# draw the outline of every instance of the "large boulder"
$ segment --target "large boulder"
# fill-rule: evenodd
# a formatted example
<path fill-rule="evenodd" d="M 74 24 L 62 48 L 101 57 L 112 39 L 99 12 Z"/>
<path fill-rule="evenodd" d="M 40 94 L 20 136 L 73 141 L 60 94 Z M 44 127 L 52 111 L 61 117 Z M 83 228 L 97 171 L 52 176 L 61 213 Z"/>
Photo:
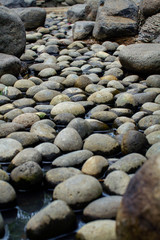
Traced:
<path fill-rule="evenodd" d="M 157 14 L 152 16 L 148 18 L 147 19 L 144 24 L 143 24 L 141 28 L 138 36 L 138 40 L 145 42 L 149 42 L 160 43 L 160 13 Z"/>
<path fill-rule="evenodd" d="M 3 75 L 8 73 L 13 75 L 18 76 L 20 72 L 21 66 L 21 61 L 16 57 L 11 55 L 0 53 L 0 78 Z"/>
<path fill-rule="evenodd" d="M 74 24 L 73 29 L 73 38 L 74 40 L 78 40 L 83 39 L 89 36 L 92 32 L 94 25 L 94 21 L 78 21 Z"/>
<path fill-rule="evenodd" d="M 18 8 L 14 9 L 18 15 L 21 19 L 24 24 L 26 30 L 30 30 L 35 29 L 39 27 L 44 25 L 46 17 L 46 11 L 44 9 L 37 7 L 29 7 L 27 8 Z"/>
<path fill-rule="evenodd" d="M 87 3 L 86 8 L 86 13 L 87 17 L 86 15 L 86 20 L 94 21 L 96 18 L 97 13 L 99 5 L 100 5 L 100 0 L 85 0 L 86 5 Z"/>
<path fill-rule="evenodd" d="M 25 29 L 22 21 L 21 20 L 14 11 L 2 6 L 0 6 L 0 52 L 12 55 L 19 57 L 21 56 L 25 49 L 26 39 Z"/>
<path fill-rule="evenodd" d="M 138 8 L 136 4 L 132 1 L 128 0 L 120 0 L 111 1 L 113 0 L 109 0 L 105 1 L 104 6 L 99 6 L 95 24 L 93 32 L 93 36 L 97 39 L 101 39 L 114 38 L 120 37 L 123 35 L 127 36 L 131 36 L 136 35 L 137 31 L 137 20 Z"/>
<path fill-rule="evenodd" d="M 117 240 L 123 240 L 125 239 L 130 240 L 155 240 L 159 239 L 160 231 L 160 206 L 159 202 L 160 196 L 160 155 L 157 158 L 149 160 L 142 167 L 131 180 L 129 184 L 125 194 L 122 200 L 120 208 L 117 215 Z"/>
<path fill-rule="evenodd" d="M 155 73 L 160 73 L 160 44 L 150 44 L 143 43 L 141 44 L 132 44 L 127 46 L 120 50 L 119 58 L 122 65 L 125 68 L 129 71 L 133 72 L 146 73 L 151 73 L 157 74 Z"/>
<path fill-rule="evenodd" d="M 151 16 L 159 12 L 160 12 L 160 1 L 158 0 L 153 0 L 152 2 L 149 0 L 142 0 L 140 4 L 140 9 L 142 13 L 145 17 Z"/>
<path fill-rule="evenodd" d="M 84 20 L 86 19 L 86 4 L 77 4 L 73 6 L 67 11 L 67 16 L 68 22 L 73 23 L 77 21 Z"/>
<path fill-rule="evenodd" d="M 0 3 L 6 7 L 11 8 L 23 7 L 27 7 L 36 6 L 36 0 L 0 0 Z"/>

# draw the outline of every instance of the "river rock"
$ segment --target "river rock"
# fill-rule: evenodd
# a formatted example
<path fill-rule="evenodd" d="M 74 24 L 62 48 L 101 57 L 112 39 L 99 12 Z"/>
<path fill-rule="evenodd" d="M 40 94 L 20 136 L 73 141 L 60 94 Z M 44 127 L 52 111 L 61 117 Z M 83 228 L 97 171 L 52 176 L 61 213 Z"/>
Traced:
<path fill-rule="evenodd" d="M 131 180 L 129 184 L 126 192 L 122 200 L 120 208 L 118 212 L 117 219 L 117 236 L 119 240 L 126 239 L 131 240 L 136 239 L 155 240 L 159 238 L 159 228 L 160 230 L 159 221 L 159 203 L 158 205 L 159 198 L 157 197 L 159 194 L 158 188 L 159 186 L 159 175 L 160 177 L 159 170 L 160 158 L 158 157 L 147 161 L 144 165 L 135 175 Z"/>
<path fill-rule="evenodd" d="M 158 115 L 154 114 L 156 115 L 152 115 L 146 116 L 144 117 L 139 120 L 138 125 L 140 129 L 144 130 L 153 125 L 158 124 L 160 123 L 160 120 L 159 115 Z"/>
<path fill-rule="evenodd" d="M 107 156 L 111 156 L 109 155 L 114 154 L 119 150 L 119 145 L 117 141 L 113 138 L 110 136 L 106 134 L 100 134 L 96 133 L 91 135 L 86 139 L 84 144 L 83 149 L 89 150 L 95 153 L 99 153 L 103 154 Z"/>
<path fill-rule="evenodd" d="M 147 77 L 146 82 L 147 86 L 152 87 L 159 88 L 160 86 L 160 75 L 156 74 L 158 75 L 149 75 L 151 76 Z"/>
<path fill-rule="evenodd" d="M 21 165 L 20 165 L 12 170 L 11 174 L 11 178 L 12 182 L 16 188 L 25 190 L 26 189 L 30 189 L 37 186 L 40 186 L 42 182 L 43 175 L 42 171 L 40 167 L 36 162 L 32 161 L 27 161 L 29 162 L 26 162 Z"/>
<path fill-rule="evenodd" d="M 82 239 L 89 240 L 97 239 L 100 240 L 116 240 L 116 222 L 112 220 L 97 220 L 90 223 L 87 223 L 85 226 L 81 227 L 78 231 L 76 235 L 76 239 L 79 240 L 84 240 Z"/>
<path fill-rule="evenodd" d="M 16 57 L 11 55 L 0 53 L 0 76 L 4 75 L 5 74 L 11 74 L 17 76 L 19 75 L 21 67 L 21 63 L 19 59 Z"/>
<path fill-rule="evenodd" d="M 158 0 L 154 0 L 152 4 L 152 6 L 149 1 L 150 0 L 143 0 L 142 2 L 141 0 L 140 9 L 141 11 L 145 17 L 151 16 L 159 12 L 160 10 L 160 4 Z"/>
<path fill-rule="evenodd" d="M 71 113 L 76 116 L 83 115 L 85 113 L 85 109 L 84 108 L 81 104 L 73 102 L 63 102 L 58 104 L 52 108 L 51 113 L 52 117 L 57 115 L 61 113 Z"/>
<path fill-rule="evenodd" d="M 42 156 L 40 152 L 34 148 L 27 148 L 25 149 L 24 149 L 15 156 L 12 160 L 9 166 L 9 168 L 10 170 L 21 165 L 26 162 L 31 161 L 33 161 L 39 164 L 40 164 L 42 160 Z"/>
<path fill-rule="evenodd" d="M 44 25 L 46 17 L 46 11 L 44 9 L 37 7 L 31 8 L 33 7 L 30 7 L 26 8 L 17 8 L 14 10 L 20 18 L 24 24 L 26 30 L 32 30 Z"/>
<path fill-rule="evenodd" d="M 100 184 L 97 179 L 94 178 L 94 177 L 81 174 L 79 174 L 77 175 L 72 177 L 57 185 L 53 193 L 53 199 L 56 199 L 63 200 L 68 204 L 74 207 L 79 207 L 83 206 L 88 203 L 99 197 L 102 193 L 102 188 Z"/>
<path fill-rule="evenodd" d="M 92 130 L 90 124 L 88 123 L 89 122 L 81 118 L 73 118 L 75 119 L 71 120 L 67 126 L 68 127 L 74 128 L 79 134 L 80 135 L 82 139 L 86 137 L 92 133 Z"/>
<path fill-rule="evenodd" d="M 1 40 L 2 42 L 0 48 L 0 52 L 3 53 L 18 56 L 16 57 L 20 57 L 24 51 L 25 47 L 26 39 L 24 26 L 21 20 L 14 11 L 11 10 L 2 6 L 0 6 L 0 18 L 1 26 L 0 24 L 1 34 Z M 12 74 L 11 70 L 10 72 L 6 72 L 6 73 L 10 73 Z M 16 31 L 13 31 L 13 29 L 16 29 Z M 7 19 L 7 23 L 6 25 L 6 21 Z M 12 35 L 11 33 L 12 31 Z"/>
<path fill-rule="evenodd" d="M 111 219 L 115 218 L 122 199 L 122 197 L 120 196 L 108 196 L 96 200 L 92 202 L 88 205 L 87 205 L 83 211 L 83 215 L 85 219 L 85 220 L 90 221 L 101 219 Z"/>
<path fill-rule="evenodd" d="M 0 140 L 0 161 L 3 162 L 8 162 L 13 159 L 15 155 L 23 149 L 22 145 L 16 140 L 7 138 L 3 138 L 1 139 Z"/>
<path fill-rule="evenodd" d="M 146 137 L 145 134 L 142 133 L 135 130 L 130 130 L 124 134 L 122 139 L 121 146 L 122 153 L 125 154 L 133 153 L 137 152 L 141 153 L 145 152 L 147 148 L 149 145 Z"/>
<path fill-rule="evenodd" d="M 121 63 L 123 67 L 127 69 L 129 71 L 143 73 L 149 73 L 153 74 L 160 73 L 160 63 L 159 59 L 160 45 L 158 44 L 149 44 L 142 43 L 138 44 L 133 44 L 126 46 L 120 50 L 119 57 Z"/>
<path fill-rule="evenodd" d="M 94 25 L 94 22 L 92 21 L 78 21 L 74 24 L 73 29 L 73 39 L 76 40 L 84 39 L 90 35 L 91 35 Z"/>
<path fill-rule="evenodd" d="M 0 180 L 2 180 L 8 182 L 9 182 L 10 178 L 7 172 L 1 169 L 0 170 Z"/>
<path fill-rule="evenodd" d="M 0 83 L 2 83 L 7 86 L 13 86 L 14 84 L 17 80 L 17 79 L 14 75 L 10 74 L 4 74 L 0 79 Z"/>
<path fill-rule="evenodd" d="M 152 158 L 153 156 L 153 158 L 160 154 L 160 142 L 156 142 L 158 143 L 153 144 L 148 150 L 146 153 L 146 157 L 148 158 Z"/>
<path fill-rule="evenodd" d="M 1 190 L 0 199 L 0 207 L 2 208 L 6 208 L 11 207 L 15 205 L 16 197 L 16 193 L 14 189 L 10 184 L 5 181 L 0 180 L 0 192 Z"/>
<path fill-rule="evenodd" d="M 40 118 L 34 113 L 25 113 L 23 114 L 22 114 L 14 118 L 13 121 L 14 123 L 18 123 L 24 125 L 24 127 L 30 127 L 36 122 L 40 120 Z"/>
<path fill-rule="evenodd" d="M 120 170 L 116 170 L 118 171 L 114 171 L 107 175 L 107 176 L 104 180 L 104 187 L 106 191 L 112 194 L 121 195 L 123 195 L 125 192 L 127 187 L 130 180 L 130 179 L 129 175 L 124 172 Z"/>
<path fill-rule="evenodd" d="M 151 132 L 151 133 L 146 136 L 148 137 L 146 137 L 150 145 L 151 144 L 152 145 L 158 142 L 160 142 L 160 130 L 158 131 Z"/>
<path fill-rule="evenodd" d="M 42 143 L 36 146 L 35 149 L 39 151 L 42 156 L 43 161 L 51 161 L 55 158 L 60 154 L 60 150 L 55 144 L 47 142 L 43 143 Z"/>
<path fill-rule="evenodd" d="M 113 99 L 113 94 L 109 92 L 109 89 L 108 91 L 105 87 L 105 89 L 103 89 L 94 93 L 89 96 L 87 100 L 90 101 L 91 101 L 98 104 L 110 103 Z"/>
<path fill-rule="evenodd" d="M 58 168 L 52 169 L 48 171 L 47 170 L 45 177 L 45 181 L 49 187 L 54 188 L 55 186 L 69 178 L 78 174 L 82 174 L 83 173 L 79 170 L 75 168 L 71 167 L 62 167 Z"/>
<path fill-rule="evenodd" d="M 73 230 L 76 226 L 76 218 L 73 212 L 64 201 L 58 200 L 51 203 L 47 206 L 41 210 L 28 221 L 26 228 L 26 232 L 28 237 L 32 239 L 42 239 L 55 237 L 55 236 L 66 233 Z"/>
<path fill-rule="evenodd" d="M 82 140 L 79 134 L 74 128 L 68 127 L 66 128 L 59 132 L 59 133 L 56 137 L 54 143 L 57 146 L 63 151 L 65 152 L 68 151 L 72 151 L 79 150 L 81 149 L 83 144 L 82 141 Z"/>
<path fill-rule="evenodd" d="M 108 171 L 119 170 L 123 171 L 127 173 L 132 173 L 136 171 L 134 170 L 136 170 L 143 165 L 143 164 L 147 159 L 142 155 L 138 153 L 133 153 L 129 154 L 121 158 L 110 166 L 108 169 Z"/>
<path fill-rule="evenodd" d="M 83 165 L 82 168 L 82 172 L 88 175 L 94 176 L 97 177 L 101 175 L 104 171 L 105 170 L 106 170 L 109 164 L 107 159 L 101 156 L 96 155 L 98 156 L 93 156 L 88 159 Z"/>
<path fill-rule="evenodd" d="M 7 122 L 9 123 L 4 123 L 0 124 L 0 135 L 1 139 L 3 137 L 5 137 L 11 133 L 14 132 L 22 130 L 24 130 L 24 126 L 21 124 L 15 123 L 11 123 Z"/>
<path fill-rule="evenodd" d="M 7 138 L 11 138 L 16 140 L 21 143 L 23 147 L 27 147 L 32 146 L 38 143 L 39 141 L 39 139 L 37 135 L 33 133 L 29 132 L 21 131 L 17 132 L 14 132 L 8 135 Z"/>
<path fill-rule="evenodd" d="M 89 158 L 93 156 L 93 153 L 91 151 L 85 150 L 79 150 L 77 151 L 73 151 L 70 153 L 65 154 L 57 158 L 52 162 L 52 166 L 55 167 L 72 167 L 76 166 L 74 167 L 81 165 Z"/>

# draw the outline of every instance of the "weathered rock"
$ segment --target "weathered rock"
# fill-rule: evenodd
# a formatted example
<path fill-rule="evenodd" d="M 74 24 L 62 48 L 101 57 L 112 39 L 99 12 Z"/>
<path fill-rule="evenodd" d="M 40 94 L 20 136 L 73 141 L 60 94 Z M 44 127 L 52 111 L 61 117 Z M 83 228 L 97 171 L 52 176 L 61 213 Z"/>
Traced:
<path fill-rule="evenodd" d="M 102 188 L 99 182 L 94 177 L 81 174 L 74 176 L 57 185 L 53 193 L 53 199 L 56 199 L 63 200 L 68 204 L 76 208 L 79 207 L 83 206 L 88 203 L 97 198 L 102 194 Z"/>
<path fill-rule="evenodd" d="M 88 205 L 87 205 L 83 211 L 83 215 L 85 219 L 85 220 L 89 221 L 101 219 L 112 219 L 116 217 L 118 209 L 120 205 L 122 198 L 121 196 L 108 196 L 96 200 L 92 202 Z"/>
<path fill-rule="evenodd" d="M 86 4 L 79 4 L 72 6 L 67 12 L 67 16 L 68 22 L 73 23 L 80 20 L 85 20 L 86 14 Z"/>
<path fill-rule="evenodd" d="M 17 8 L 14 10 L 20 18 L 24 24 L 26 30 L 30 30 L 35 29 L 41 26 L 43 26 L 46 18 L 46 11 L 44 9 L 37 7 L 31 8 L 33 7 L 30 7 L 26 8 Z"/>
<path fill-rule="evenodd" d="M 156 142 L 158 143 L 153 144 L 148 150 L 146 153 L 146 157 L 149 158 L 153 158 L 160 154 L 160 142 Z"/>
<path fill-rule="evenodd" d="M 129 130 L 128 132 L 124 134 L 123 139 L 122 137 L 121 149 L 124 154 L 134 153 L 137 152 L 141 153 L 145 153 L 145 152 L 149 145 L 147 139 L 143 133 L 133 130 Z"/>
<path fill-rule="evenodd" d="M 141 0 L 140 9 L 142 13 L 145 17 L 151 16 L 159 12 L 160 10 L 160 4 L 158 0 L 154 0 L 151 5 L 149 1 L 150 0 L 143 0 L 142 2 Z"/>
<path fill-rule="evenodd" d="M 64 102 L 60 103 L 53 107 L 51 111 L 51 115 L 54 116 L 55 116 L 61 113 L 71 113 L 76 116 L 83 115 L 85 113 L 85 109 L 84 108 L 81 104 L 72 102 Z"/>
<path fill-rule="evenodd" d="M 21 56 L 24 51 L 25 47 L 26 39 L 25 35 L 25 31 L 24 26 L 21 20 L 14 11 L 11 10 L 7 8 L 0 6 L 0 28 L 1 36 L 0 34 L 1 41 L 0 48 L 0 52 L 3 53 L 17 56 L 17 57 Z M 11 70 L 10 72 L 7 72 L 12 74 Z"/>
<path fill-rule="evenodd" d="M 60 132 L 59 133 L 56 137 L 54 143 L 57 146 L 63 151 L 65 152 L 69 151 L 68 152 L 72 151 L 79 150 L 81 149 L 83 144 L 82 141 L 82 140 L 79 134 L 74 128 L 68 127 L 64 129 Z"/>
<path fill-rule="evenodd" d="M 14 132 L 21 130 L 24 130 L 24 126 L 22 124 L 14 123 L 3 123 L 1 124 L 0 125 L 0 135 L 1 139 L 3 137 L 5 137 L 11 133 Z"/>
<path fill-rule="evenodd" d="M 36 122 L 40 120 L 40 118 L 34 113 L 25 113 L 23 114 L 22 114 L 14 118 L 13 121 L 14 123 L 18 123 L 24 125 L 24 127 L 30 127 Z"/>
<path fill-rule="evenodd" d="M 5 74 L 0 78 L 0 82 L 7 86 L 13 86 L 16 81 L 17 81 L 17 79 L 14 75 L 10 74 Z"/>
<path fill-rule="evenodd" d="M 159 58 L 160 46 L 159 44 L 148 44 L 142 43 L 140 44 L 132 44 L 125 47 L 121 49 L 119 55 L 120 61 L 123 67 L 130 71 L 135 72 L 157 74 L 155 73 L 160 73 L 160 62 Z"/>
<path fill-rule="evenodd" d="M 74 128 L 79 134 L 80 135 L 82 139 L 86 137 L 92 133 L 92 130 L 90 124 L 85 120 L 81 118 L 73 118 L 75 119 L 71 120 L 67 126 L 68 127 Z"/>
<path fill-rule="evenodd" d="M 26 7 L 32 6 L 36 6 L 36 1 L 34 0 L 6 0 L 8 1 L 4 0 L 1 0 L 1 3 L 6 7 L 11 8 Z"/>
<path fill-rule="evenodd" d="M 106 134 L 92 134 L 86 139 L 84 144 L 83 149 L 89 150 L 95 153 L 99 153 L 103 154 L 107 156 L 109 156 L 118 152 L 119 148 L 119 144 L 118 143 L 115 139 L 110 136 Z"/>
<path fill-rule="evenodd" d="M 8 139 L 3 138 L 1 139 L 0 140 L 0 161 L 3 162 L 8 162 L 13 159 L 15 155 L 23 149 L 21 143 L 20 143 L 17 141 L 16 140 L 7 138 Z"/>
<path fill-rule="evenodd" d="M 53 188 L 54 186 L 55 188 L 55 186 L 69 178 L 74 176 L 78 174 L 82 174 L 83 173 L 79 170 L 75 168 L 71 167 L 62 167 L 58 168 L 52 169 L 48 171 L 47 170 L 45 177 L 45 182 L 48 184 L 46 185 Z"/>
<path fill-rule="evenodd" d="M 116 170 L 118 171 L 114 171 L 107 175 L 107 176 L 104 181 L 104 187 L 106 191 L 112 194 L 121 195 L 123 195 L 125 192 L 127 187 L 130 180 L 130 179 L 129 175 L 124 172 L 120 170 Z"/>
<path fill-rule="evenodd" d="M 87 224 L 78 230 L 77 234 L 76 235 L 76 239 L 79 240 L 84 240 L 82 239 L 89 240 L 97 239 L 100 240 L 116 240 L 116 222 L 112 220 L 97 220 Z"/>
<path fill-rule="evenodd" d="M 29 162 L 26 162 L 12 170 L 11 175 L 11 179 L 15 187 L 19 189 L 31 189 L 35 187 L 40 186 L 42 182 L 43 175 L 42 171 L 40 167 L 37 163 L 32 161 L 27 161 Z"/>
<path fill-rule="evenodd" d="M 43 160 L 46 161 L 51 161 L 55 158 L 60 154 L 60 149 L 54 144 L 47 142 L 46 143 L 42 143 L 36 146 L 35 149 L 39 151 L 42 156 Z"/>
<path fill-rule="evenodd" d="M 147 76 L 146 83 L 148 87 L 153 87 L 157 88 L 158 87 L 159 89 L 160 85 L 160 75 L 150 75 L 148 78 Z"/>
<path fill-rule="evenodd" d="M 37 135 L 33 133 L 29 132 L 21 131 L 22 132 L 18 131 L 20 132 L 14 132 L 9 134 L 7 137 L 8 138 L 14 139 L 21 143 L 23 147 L 27 147 L 32 146 L 38 143 L 39 141 L 39 139 Z"/>
<path fill-rule="evenodd" d="M 1 190 L 0 199 L 0 207 L 2 208 L 6 208 L 11 207 L 15 205 L 16 197 L 16 193 L 14 189 L 10 184 L 5 181 L 0 180 L 0 192 Z"/>
<path fill-rule="evenodd" d="M 123 198 L 117 217 L 117 236 L 119 240 L 124 239 L 132 240 L 134 239 L 147 240 L 151 239 L 155 240 L 159 238 L 159 231 L 160 227 L 159 220 L 159 203 L 158 205 L 159 200 L 158 195 L 159 197 L 159 175 L 160 177 L 159 171 L 160 159 L 159 157 L 156 159 L 148 160 L 144 165 L 135 175 L 131 180 L 129 184 L 126 192 Z"/>
<path fill-rule="evenodd" d="M 11 74 L 17 76 L 19 75 L 21 67 L 21 63 L 19 59 L 16 57 L 11 55 L 0 53 L 0 76 L 1 76 L 8 73 L 9 74 Z"/>
<path fill-rule="evenodd" d="M 73 230 L 76 226 L 76 218 L 73 212 L 64 201 L 58 200 L 51 203 L 40 211 L 28 221 L 26 228 L 26 232 L 28 237 L 31 239 L 38 239 L 51 238 L 61 234 L 63 234 Z"/>
<path fill-rule="evenodd" d="M 108 171 L 119 170 L 123 171 L 127 173 L 131 173 L 135 172 L 138 168 L 142 166 L 145 161 L 147 160 L 143 155 L 136 153 L 132 153 L 130 154 L 129 154 L 121 158 L 110 166 L 108 169 Z"/>
<path fill-rule="evenodd" d="M 160 43 L 159 34 L 160 36 L 160 30 L 158 26 L 159 26 L 160 22 L 160 13 L 157 14 L 152 16 L 147 19 L 140 29 L 138 37 L 138 41 L 139 40 L 143 42 L 147 42 Z M 152 9 L 151 7 L 150 9 Z"/>
<path fill-rule="evenodd" d="M 0 180 L 2 180 L 8 182 L 9 182 L 10 178 L 6 171 L 5 171 L 1 169 L 0 170 Z"/>
<path fill-rule="evenodd" d="M 64 155 L 57 158 L 52 162 L 52 166 L 55 167 L 70 167 L 82 165 L 87 159 L 93 156 L 93 153 L 91 151 L 85 150 L 79 150 L 77 151 L 73 151 L 70 153 Z"/>
<path fill-rule="evenodd" d="M 78 21 L 74 24 L 73 29 L 73 39 L 76 40 L 84 39 L 90 35 L 91 35 L 94 25 L 94 22 L 92 21 Z"/>
<path fill-rule="evenodd" d="M 157 114 L 153 115 L 146 116 L 139 120 L 138 124 L 139 128 L 144 130 L 153 125 L 158 124 L 160 123 L 160 120 L 159 115 L 155 115 Z"/>

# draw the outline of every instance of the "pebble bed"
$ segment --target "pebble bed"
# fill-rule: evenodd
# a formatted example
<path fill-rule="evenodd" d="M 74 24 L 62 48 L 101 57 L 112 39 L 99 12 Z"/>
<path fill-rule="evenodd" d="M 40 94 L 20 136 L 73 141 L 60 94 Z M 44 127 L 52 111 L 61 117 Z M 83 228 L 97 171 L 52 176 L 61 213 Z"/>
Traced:
<path fill-rule="evenodd" d="M 160 150 L 160 75 L 140 76 L 134 73 L 129 73 L 124 70 L 118 58 L 119 52 L 124 46 L 115 42 L 93 43 L 89 40 L 81 41 L 73 41 L 71 37 L 72 27 L 64 16 L 55 16 L 53 12 L 47 15 L 45 27 L 40 27 L 35 31 L 27 32 L 26 52 L 20 57 L 24 64 L 20 79 L 6 73 L 0 79 L 0 88 L 1 92 L 0 99 L 0 180 L 9 182 L 16 191 L 16 204 L 13 208 L 3 207 L 2 213 L 5 224 L 5 239 L 26 239 L 26 223 L 29 237 L 29 226 L 27 222 L 41 209 L 53 201 L 62 200 L 68 204 L 76 215 L 77 225 L 65 236 L 60 232 L 50 239 L 74 239 L 76 233 L 84 225 L 87 229 L 81 230 L 83 234 L 94 235 L 91 227 L 104 229 L 107 224 L 106 232 L 101 232 L 102 238 L 110 230 L 114 236 L 107 239 L 116 239 L 114 234 L 116 214 L 122 197 L 132 177 L 148 158 L 157 154 Z M 95 219 L 94 226 L 87 225 Z M 76 239 L 83 239 L 78 233 Z M 15 200 L 13 194 L 11 202 Z"/>

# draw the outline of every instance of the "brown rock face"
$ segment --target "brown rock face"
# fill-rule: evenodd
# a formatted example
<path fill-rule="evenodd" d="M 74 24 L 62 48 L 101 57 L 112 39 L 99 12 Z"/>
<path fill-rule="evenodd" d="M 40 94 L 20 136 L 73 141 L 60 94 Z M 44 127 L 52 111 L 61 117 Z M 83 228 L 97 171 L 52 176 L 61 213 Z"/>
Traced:
<path fill-rule="evenodd" d="M 117 240 L 158 240 L 160 235 L 160 155 L 156 159 L 152 159 L 147 161 L 131 180 L 129 184 L 125 194 L 122 200 L 120 208 L 117 215 Z"/>

